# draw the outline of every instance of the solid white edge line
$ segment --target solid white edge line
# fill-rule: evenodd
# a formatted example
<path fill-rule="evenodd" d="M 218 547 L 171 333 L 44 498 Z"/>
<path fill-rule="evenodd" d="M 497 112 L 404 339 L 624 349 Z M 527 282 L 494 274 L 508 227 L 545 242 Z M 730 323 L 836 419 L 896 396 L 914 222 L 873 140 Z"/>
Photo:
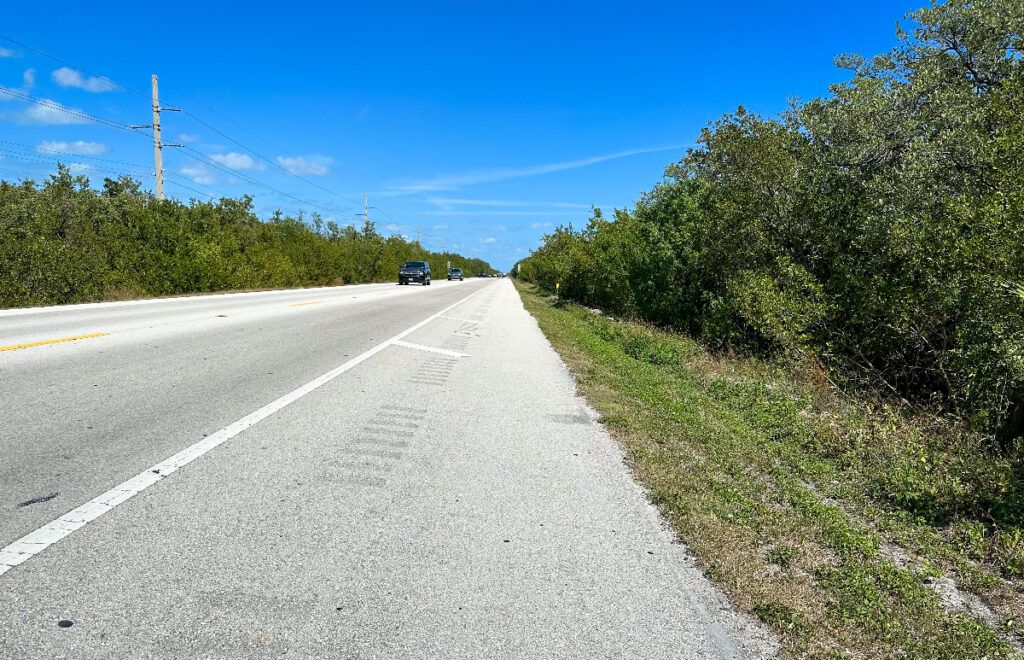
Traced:
<path fill-rule="evenodd" d="M 402 339 L 489 287 L 483 287 L 409 328 L 242 418 L 160 462 L 67 513 L 0 549 L 0 575 L 31 558 L 85 525 L 250 427 L 334 379 L 390 346 L 402 343 Z"/>
<path fill-rule="evenodd" d="M 469 356 L 466 354 L 450 350 L 402 341 L 394 341 L 395 345 L 417 350 L 435 353 L 458 358 Z"/>

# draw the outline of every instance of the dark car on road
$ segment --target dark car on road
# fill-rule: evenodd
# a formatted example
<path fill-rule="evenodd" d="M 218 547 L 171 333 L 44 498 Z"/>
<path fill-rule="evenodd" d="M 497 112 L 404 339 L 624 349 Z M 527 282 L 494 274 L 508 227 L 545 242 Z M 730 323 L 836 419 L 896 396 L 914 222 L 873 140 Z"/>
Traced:
<path fill-rule="evenodd" d="M 463 281 L 465 277 L 461 268 L 448 268 L 447 279 L 450 280 L 456 280 Z"/>
<path fill-rule="evenodd" d="M 399 285 L 406 285 L 412 282 L 418 282 L 423 285 L 430 285 L 431 281 L 431 276 L 430 263 L 423 261 L 407 261 L 400 267 L 399 274 Z"/>

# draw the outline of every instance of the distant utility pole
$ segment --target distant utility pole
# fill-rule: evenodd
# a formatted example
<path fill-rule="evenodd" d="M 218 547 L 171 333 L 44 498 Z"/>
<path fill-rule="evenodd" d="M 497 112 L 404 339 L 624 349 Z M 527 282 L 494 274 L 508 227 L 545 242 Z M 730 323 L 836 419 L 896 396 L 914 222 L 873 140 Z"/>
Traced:
<path fill-rule="evenodd" d="M 417 244 L 421 245 L 421 233 L 420 226 L 418 223 L 417 228 Z"/>
<path fill-rule="evenodd" d="M 151 78 L 152 82 L 152 103 L 153 123 L 149 125 L 132 126 L 129 128 L 151 128 L 153 132 L 154 158 L 155 168 L 155 192 L 158 200 L 165 200 L 162 155 L 163 146 L 174 147 L 182 146 L 175 144 L 163 144 L 161 137 L 160 115 L 162 111 L 180 112 L 179 108 L 162 108 L 159 103 L 158 88 L 158 76 L 154 73 Z"/>
<path fill-rule="evenodd" d="M 368 224 L 368 197 L 367 193 L 364 193 L 364 224 Z"/>

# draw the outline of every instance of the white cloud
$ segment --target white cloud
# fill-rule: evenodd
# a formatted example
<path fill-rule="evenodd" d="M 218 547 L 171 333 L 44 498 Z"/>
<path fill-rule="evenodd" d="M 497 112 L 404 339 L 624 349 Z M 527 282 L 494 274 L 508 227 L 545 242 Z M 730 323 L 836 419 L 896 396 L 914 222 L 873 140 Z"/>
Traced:
<path fill-rule="evenodd" d="M 180 168 L 179 173 L 188 178 L 195 183 L 203 185 L 211 185 L 216 183 L 216 178 L 212 172 L 204 166 L 200 165 L 189 165 Z"/>
<path fill-rule="evenodd" d="M 432 230 L 437 231 L 447 231 L 449 228 L 449 226 L 443 224 L 433 225 Z"/>
<path fill-rule="evenodd" d="M 71 154 L 88 156 L 104 154 L 107 150 L 107 146 L 101 143 L 80 141 L 71 142 L 57 141 L 45 141 L 36 146 L 36 151 L 41 153 Z"/>
<path fill-rule="evenodd" d="M 72 162 L 67 164 L 68 170 L 73 174 L 83 174 L 89 172 L 94 168 L 90 164 L 77 162 Z"/>
<path fill-rule="evenodd" d="M 19 57 L 19 53 L 11 49 L 5 48 L 0 47 L 0 58 L 14 58 Z"/>
<path fill-rule="evenodd" d="M 540 229 L 549 228 L 553 226 L 551 222 L 537 222 L 530 225 L 531 229 Z"/>
<path fill-rule="evenodd" d="M 196 134 L 180 133 L 177 137 L 177 141 L 186 144 L 195 143 L 200 141 L 200 136 Z"/>
<path fill-rule="evenodd" d="M 66 67 L 62 67 L 52 72 L 52 78 L 59 86 L 67 88 L 78 88 L 93 93 L 100 93 L 112 91 L 116 87 L 110 81 L 100 77 L 84 77 L 79 71 Z"/>
<path fill-rule="evenodd" d="M 41 98 L 39 103 L 35 103 L 22 112 L 15 120 L 22 124 L 59 125 L 71 125 L 92 123 L 89 119 L 85 117 L 72 114 L 68 112 L 81 113 L 81 110 L 65 106 L 54 100 Z"/>
<path fill-rule="evenodd" d="M 493 225 L 489 228 L 493 231 L 501 232 L 505 232 L 509 229 L 506 226 L 502 225 Z"/>
<path fill-rule="evenodd" d="M 485 244 L 492 244 L 496 242 L 496 239 L 492 237 L 486 237 L 480 239 L 480 243 Z"/>
<path fill-rule="evenodd" d="M 390 186 L 389 193 L 395 195 L 436 191 L 457 190 L 467 186 L 524 177 L 570 170 L 624 157 L 656 152 L 683 149 L 682 145 L 639 148 L 564 162 L 522 167 L 506 167 L 467 171 L 463 173 L 441 175 L 418 181 Z"/>
<path fill-rule="evenodd" d="M 332 162 L 331 158 L 321 155 L 310 155 L 306 156 L 278 156 L 277 161 L 281 166 L 291 174 L 320 176 L 328 174 L 330 170 L 329 166 Z"/>
<path fill-rule="evenodd" d="M 257 161 L 249 155 L 235 152 L 231 152 L 223 154 L 212 154 L 209 158 L 229 168 L 236 170 L 264 170 L 265 166 Z"/>

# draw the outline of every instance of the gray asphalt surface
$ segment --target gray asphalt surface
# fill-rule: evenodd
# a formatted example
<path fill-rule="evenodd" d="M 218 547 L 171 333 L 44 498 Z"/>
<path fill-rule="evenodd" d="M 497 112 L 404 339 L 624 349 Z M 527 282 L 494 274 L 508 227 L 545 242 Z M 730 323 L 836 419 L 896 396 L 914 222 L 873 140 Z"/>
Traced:
<path fill-rule="evenodd" d="M 430 287 L 373 285 L 0 312 L 0 346 L 106 331 L 106 336 L 0 353 L 0 548 L 472 294 L 474 295 L 403 339 L 409 343 L 467 355 L 463 358 L 392 344 L 0 576 L 0 657 L 763 657 L 775 654 L 775 641 L 729 607 L 664 527 L 625 467 L 618 449 L 574 390 L 572 379 L 506 280 L 436 282 Z"/>

